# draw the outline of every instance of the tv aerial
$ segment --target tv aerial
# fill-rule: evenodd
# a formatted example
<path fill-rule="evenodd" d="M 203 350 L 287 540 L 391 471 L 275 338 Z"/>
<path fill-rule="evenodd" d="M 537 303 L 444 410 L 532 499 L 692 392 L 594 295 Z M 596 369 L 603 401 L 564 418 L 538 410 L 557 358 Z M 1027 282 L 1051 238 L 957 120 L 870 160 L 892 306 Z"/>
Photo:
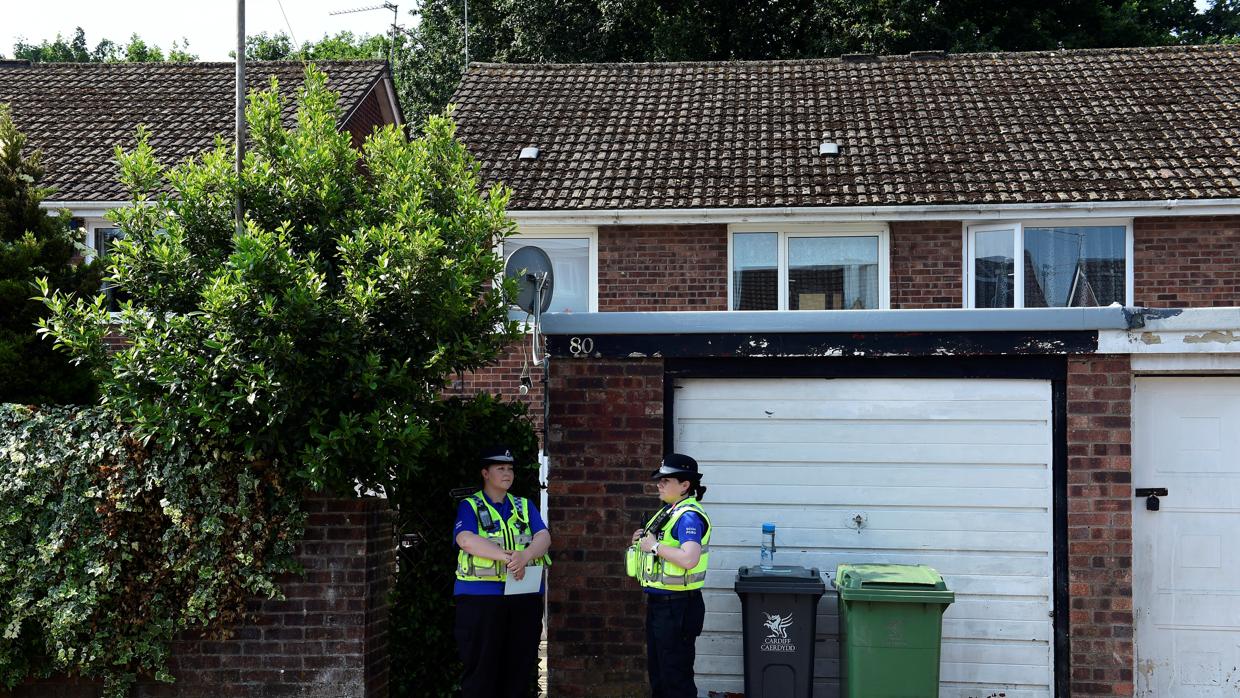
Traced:
<path fill-rule="evenodd" d="M 520 394 L 527 394 L 532 383 L 529 370 L 531 359 L 534 366 L 541 366 L 543 362 L 541 348 L 541 315 L 549 309 L 554 291 L 554 273 L 550 258 L 544 250 L 535 246 L 524 246 L 513 252 L 505 262 L 505 278 L 516 279 L 518 290 L 515 304 L 527 313 L 527 321 L 532 320 L 530 354 L 525 357 L 520 382 Z"/>

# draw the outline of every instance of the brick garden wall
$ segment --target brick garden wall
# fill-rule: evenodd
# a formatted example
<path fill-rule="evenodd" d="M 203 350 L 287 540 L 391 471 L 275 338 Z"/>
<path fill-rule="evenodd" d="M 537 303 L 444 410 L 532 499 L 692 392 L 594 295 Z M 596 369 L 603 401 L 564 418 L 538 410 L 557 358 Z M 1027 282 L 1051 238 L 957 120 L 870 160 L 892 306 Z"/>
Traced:
<path fill-rule="evenodd" d="M 1135 305 L 1153 307 L 1201 307 L 1234 306 L 1240 303 L 1240 216 L 1192 217 L 1137 218 L 1134 222 L 1134 298 Z"/>
<path fill-rule="evenodd" d="M 1068 459 L 1068 548 L 1071 650 L 1071 691 L 1073 696 L 1131 696 L 1133 692 L 1134 633 L 1132 571 L 1131 416 L 1131 375 L 1128 355 L 1100 355 L 1069 358 L 1067 379 Z"/>
<path fill-rule="evenodd" d="M 134 691 L 135 698 L 236 698 L 286 696 L 302 698 L 385 698 L 388 694 L 388 593 L 391 588 L 395 557 L 392 518 L 385 499 L 317 500 L 307 501 L 308 523 L 297 557 L 307 572 L 304 577 L 289 577 L 281 584 L 287 599 L 253 601 L 256 623 L 238 628 L 231 639 L 213 642 L 194 635 L 185 635 L 175 644 L 171 665 L 176 684 L 144 682 Z M 7 698 L 94 698 L 102 694 L 99 685 L 78 681 L 44 681 L 19 688 Z"/>
<path fill-rule="evenodd" d="M 632 532 L 658 504 L 648 479 L 663 453 L 663 360 L 558 360 L 552 373 L 549 388 L 553 396 L 548 429 L 549 448 L 555 463 L 548 496 L 551 500 L 549 528 L 553 531 L 556 564 L 550 568 L 548 645 L 550 686 L 554 696 L 638 696 L 647 694 L 644 627 L 644 604 L 637 582 L 625 576 L 623 553 Z"/>

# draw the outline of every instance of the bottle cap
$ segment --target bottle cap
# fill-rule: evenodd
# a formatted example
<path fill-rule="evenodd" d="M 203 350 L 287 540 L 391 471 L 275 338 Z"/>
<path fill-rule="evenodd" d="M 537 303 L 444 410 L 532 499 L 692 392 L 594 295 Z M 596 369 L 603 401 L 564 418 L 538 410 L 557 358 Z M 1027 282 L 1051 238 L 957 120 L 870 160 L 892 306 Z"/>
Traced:
<path fill-rule="evenodd" d="M 767 522 L 762 524 L 762 531 L 764 534 L 769 533 L 774 533 L 776 528 L 776 524 Z"/>

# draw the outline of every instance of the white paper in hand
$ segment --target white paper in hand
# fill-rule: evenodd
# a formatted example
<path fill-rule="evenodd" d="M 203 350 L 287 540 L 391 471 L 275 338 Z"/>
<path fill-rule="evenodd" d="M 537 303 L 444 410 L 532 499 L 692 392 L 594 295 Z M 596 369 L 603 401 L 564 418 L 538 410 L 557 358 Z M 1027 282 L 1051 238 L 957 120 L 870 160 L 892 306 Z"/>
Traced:
<path fill-rule="evenodd" d="M 507 576 L 505 584 L 504 595 L 515 595 L 536 593 L 540 590 L 544 568 L 543 565 L 532 565 L 525 568 L 524 577 L 521 581 L 516 580 L 511 573 Z"/>

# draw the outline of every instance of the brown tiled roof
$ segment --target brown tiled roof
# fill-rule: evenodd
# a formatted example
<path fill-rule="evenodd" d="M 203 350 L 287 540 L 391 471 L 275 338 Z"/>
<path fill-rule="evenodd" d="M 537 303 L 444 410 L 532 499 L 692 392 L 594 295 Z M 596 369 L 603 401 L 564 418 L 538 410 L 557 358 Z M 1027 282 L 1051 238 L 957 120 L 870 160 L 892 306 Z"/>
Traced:
<path fill-rule="evenodd" d="M 126 199 L 113 155 L 113 146 L 133 147 L 136 126 L 142 122 L 150 126 L 152 146 L 161 162 L 171 164 L 209 149 L 218 133 L 230 140 L 234 130 L 234 63 L 186 63 L 36 64 L 32 66 L 0 64 L 0 103 L 10 103 L 16 125 L 25 132 L 31 145 L 42 149 L 48 185 L 56 190 L 50 198 L 59 201 L 118 201 Z M 345 61 L 317 63 L 328 76 L 328 85 L 341 93 L 341 106 L 346 116 L 386 72 L 385 61 Z M 257 62 L 247 64 L 247 85 L 265 88 L 274 74 L 283 93 L 300 87 L 306 68 L 299 62 Z"/>
<path fill-rule="evenodd" d="M 1177 47 L 962 55 L 936 59 L 889 57 L 868 61 L 826 60 L 714 63 L 535 65 L 472 64 L 455 96 L 459 134 L 482 162 L 487 179 L 505 182 L 515 190 L 511 208 L 523 210 L 821 206 L 1112 201 L 1240 197 L 1240 47 Z M 838 157 L 817 155 L 824 139 L 841 145 Z M 522 145 L 542 149 L 536 161 L 516 159 Z"/>

